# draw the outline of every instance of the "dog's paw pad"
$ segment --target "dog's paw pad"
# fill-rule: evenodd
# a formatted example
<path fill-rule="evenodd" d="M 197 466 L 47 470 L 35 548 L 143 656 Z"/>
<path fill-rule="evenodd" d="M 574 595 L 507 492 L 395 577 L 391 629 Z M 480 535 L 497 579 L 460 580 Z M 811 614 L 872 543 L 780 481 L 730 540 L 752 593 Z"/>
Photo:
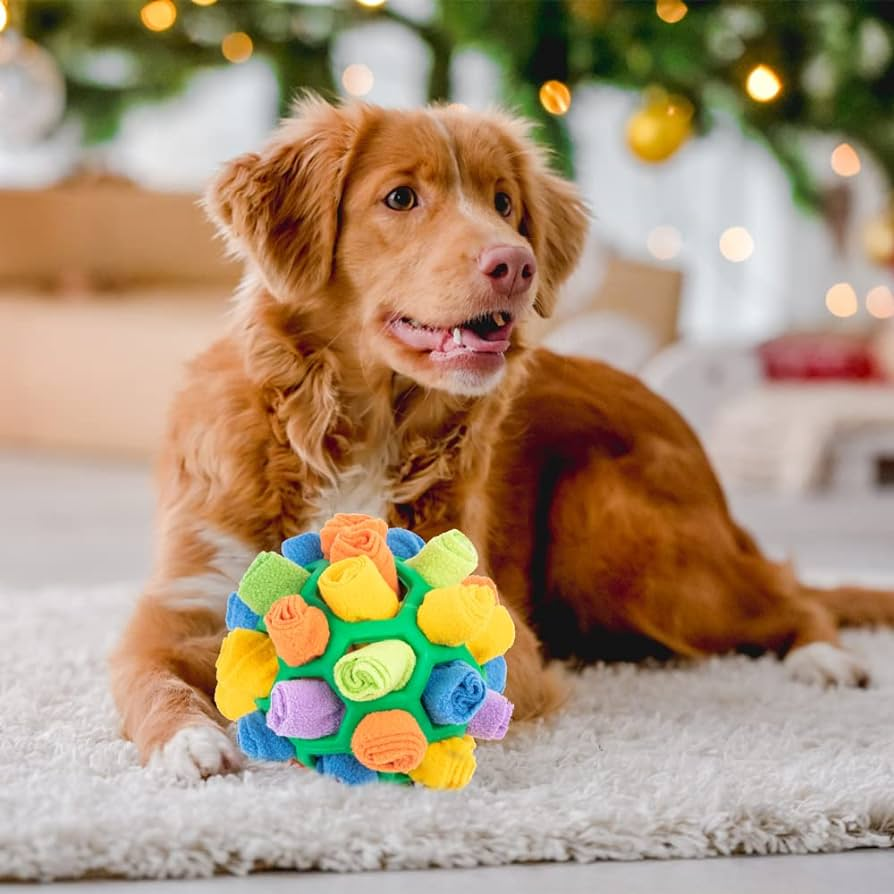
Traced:
<path fill-rule="evenodd" d="M 195 725 L 182 728 L 152 754 L 148 764 L 150 768 L 159 770 L 179 780 L 194 782 L 206 777 L 230 772 L 240 769 L 242 762 L 239 752 L 224 732 L 218 728 L 207 725 Z"/>
<path fill-rule="evenodd" d="M 860 658 L 836 646 L 822 642 L 815 642 L 793 650 L 785 657 L 784 662 L 791 677 L 799 682 L 824 687 L 867 687 L 870 680 L 869 671 Z"/>

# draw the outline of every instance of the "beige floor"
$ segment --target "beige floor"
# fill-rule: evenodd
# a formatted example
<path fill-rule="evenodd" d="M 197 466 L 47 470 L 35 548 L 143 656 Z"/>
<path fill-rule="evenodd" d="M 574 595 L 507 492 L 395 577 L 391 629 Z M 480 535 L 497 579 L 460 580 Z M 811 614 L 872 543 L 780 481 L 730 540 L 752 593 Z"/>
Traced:
<path fill-rule="evenodd" d="M 66 891 L 77 892 L 99 889 L 102 894 L 147 887 L 158 894 L 201 894 L 206 891 L 258 894 L 290 890 L 319 894 L 364 894 L 379 891 L 436 894 L 460 889 L 468 894 L 531 894 L 535 892 L 607 892 L 621 894 L 834 894 L 851 889 L 856 894 L 890 894 L 894 889 L 894 851 L 862 851 L 843 855 L 796 856 L 623 864 L 511 866 L 491 869 L 355 875 L 295 874 L 286 873 L 182 882 L 88 882 L 67 884 Z M 150 562 L 150 534 L 153 499 L 149 471 L 142 466 L 105 462 L 75 461 L 8 452 L 0 454 L 0 584 L 33 587 L 49 583 L 87 584 L 145 577 Z M 803 566 L 820 573 L 839 574 L 843 568 L 894 580 L 894 493 L 886 498 L 825 498 L 803 503 L 752 497 L 733 500 L 738 515 L 774 554 L 793 557 Z"/>

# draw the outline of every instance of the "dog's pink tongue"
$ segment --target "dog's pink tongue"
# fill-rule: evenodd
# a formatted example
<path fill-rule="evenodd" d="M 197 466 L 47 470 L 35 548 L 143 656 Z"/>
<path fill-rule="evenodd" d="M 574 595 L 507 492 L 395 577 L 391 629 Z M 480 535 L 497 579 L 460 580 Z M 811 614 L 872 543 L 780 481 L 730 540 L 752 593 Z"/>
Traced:
<path fill-rule="evenodd" d="M 392 329 L 404 344 L 416 350 L 435 352 L 448 355 L 463 351 L 470 351 L 478 353 L 503 353 L 508 349 L 513 323 L 509 323 L 485 337 L 480 336 L 470 329 L 466 328 L 461 329 L 462 344 L 458 344 L 454 339 L 452 330 L 416 327 L 402 320 L 392 322 Z"/>
<path fill-rule="evenodd" d="M 461 330 L 463 347 L 481 353 L 502 353 L 509 347 L 509 333 L 512 324 L 509 324 L 490 334 L 489 338 L 483 338 L 472 330 L 465 328 Z M 461 347 L 452 340 L 443 350 L 450 352 L 452 346 L 458 349 Z"/>
<path fill-rule="evenodd" d="M 414 349 L 431 351 L 442 350 L 442 346 L 446 341 L 451 339 L 450 334 L 444 329 L 432 329 L 421 327 L 415 327 L 401 320 L 392 324 L 394 331 L 405 344 Z"/>

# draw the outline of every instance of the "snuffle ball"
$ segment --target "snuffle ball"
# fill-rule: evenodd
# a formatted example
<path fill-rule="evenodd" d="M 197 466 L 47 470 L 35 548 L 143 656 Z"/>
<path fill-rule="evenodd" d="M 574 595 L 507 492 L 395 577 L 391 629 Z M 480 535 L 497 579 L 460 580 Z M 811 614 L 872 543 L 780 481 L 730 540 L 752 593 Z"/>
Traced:
<path fill-rule="evenodd" d="M 375 782 L 414 783 L 437 789 L 460 789 L 469 783 L 476 769 L 476 739 L 497 740 L 505 736 L 514 706 L 505 698 L 506 666 L 504 654 L 514 642 L 515 627 L 490 578 L 472 575 L 479 559 L 470 540 L 456 529 L 427 541 L 407 530 L 388 527 L 383 520 L 364 515 L 340 514 L 329 520 L 319 533 L 305 533 L 282 542 L 281 552 L 261 552 L 251 564 L 227 604 L 227 633 L 217 660 L 216 706 L 226 718 L 236 722 L 239 747 L 252 759 L 294 762 L 351 785 Z"/>

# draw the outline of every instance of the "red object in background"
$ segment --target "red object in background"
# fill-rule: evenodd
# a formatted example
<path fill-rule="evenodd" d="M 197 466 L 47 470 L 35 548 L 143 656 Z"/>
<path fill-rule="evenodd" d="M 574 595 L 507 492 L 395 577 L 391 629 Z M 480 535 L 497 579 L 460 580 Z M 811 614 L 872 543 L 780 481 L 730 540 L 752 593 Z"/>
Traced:
<path fill-rule="evenodd" d="M 859 336 L 817 333 L 784 335 L 766 342 L 757 349 L 767 378 L 773 380 L 884 380 L 885 375 L 874 355 L 870 341 L 866 338 Z"/>

